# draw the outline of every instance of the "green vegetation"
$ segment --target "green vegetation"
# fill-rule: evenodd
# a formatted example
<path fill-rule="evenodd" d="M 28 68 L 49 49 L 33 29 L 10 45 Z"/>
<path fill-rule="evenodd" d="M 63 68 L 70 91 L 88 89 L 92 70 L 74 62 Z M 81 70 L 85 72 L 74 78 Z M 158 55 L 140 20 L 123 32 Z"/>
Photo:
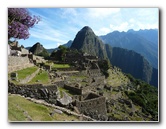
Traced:
<path fill-rule="evenodd" d="M 30 121 L 30 118 L 33 121 L 70 121 L 75 120 L 73 121 L 78 121 L 78 118 L 72 115 L 68 115 L 64 113 L 62 114 L 55 113 L 55 114 L 51 116 L 50 114 L 53 112 L 54 112 L 54 108 L 45 106 L 40 104 L 37 104 L 28 100 L 25 99 L 25 98 L 15 95 L 9 95 L 8 98 L 8 120 L 11 121 Z"/>
<path fill-rule="evenodd" d="M 48 84 L 50 80 L 47 72 L 45 71 L 41 71 L 28 83 L 32 84 L 37 83 Z"/>
<path fill-rule="evenodd" d="M 62 61 L 64 61 L 64 57 L 66 53 L 67 51 L 68 53 L 69 48 L 64 47 L 66 46 L 61 45 L 59 46 L 57 51 L 53 51 L 50 56 L 51 57 L 55 58 L 55 60 Z"/>
<path fill-rule="evenodd" d="M 52 67 L 53 69 L 64 68 L 70 68 L 70 65 L 68 64 L 53 64 Z"/>
<path fill-rule="evenodd" d="M 98 64 L 100 68 L 102 73 L 107 77 L 109 76 L 108 69 L 109 69 L 111 65 L 109 60 L 107 59 L 108 60 L 104 60 L 98 61 Z"/>
<path fill-rule="evenodd" d="M 121 71 L 115 70 L 115 68 L 111 68 L 113 69 L 109 69 L 108 72 L 109 75 L 107 79 L 108 84 L 114 87 L 123 85 L 127 85 L 129 82 L 129 81 L 128 77 L 124 75 Z"/>
<path fill-rule="evenodd" d="M 131 75 L 127 76 L 132 80 L 132 85 L 139 87 L 133 92 L 129 92 L 127 91 L 125 92 L 128 97 L 136 104 L 140 105 L 143 109 L 143 112 L 146 114 L 150 113 L 152 116 L 154 120 L 158 120 L 158 91 L 156 87 L 150 85 L 143 81 L 136 79 L 134 79 Z"/>
<path fill-rule="evenodd" d="M 49 54 L 46 49 L 42 49 L 44 50 L 40 53 L 36 55 L 39 56 L 41 56 L 45 58 L 46 60 L 49 56 Z"/>
<path fill-rule="evenodd" d="M 16 71 L 16 72 L 18 75 L 17 79 L 20 80 L 24 79 L 28 76 L 35 72 L 38 68 L 35 66 L 33 67 L 31 67 L 20 70 Z M 13 83 L 17 84 L 20 83 L 16 80 L 12 80 Z M 8 78 L 10 78 L 10 76 L 12 75 L 8 74 Z"/>
<path fill-rule="evenodd" d="M 17 71 L 18 76 L 18 80 L 19 78 L 20 80 L 25 78 L 29 75 L 30 75 L 36 71 L 37 69 L 37 67 L 33 66 L 35 67 L 31 67 Z"/>

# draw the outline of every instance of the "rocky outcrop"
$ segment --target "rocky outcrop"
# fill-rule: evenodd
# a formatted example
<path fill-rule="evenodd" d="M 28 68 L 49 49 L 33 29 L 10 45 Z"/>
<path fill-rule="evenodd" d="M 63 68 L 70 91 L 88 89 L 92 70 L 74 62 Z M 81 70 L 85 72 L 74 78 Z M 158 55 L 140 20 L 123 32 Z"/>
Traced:
<path fill-rule="evenodd" d="M 59 105 L 64 106 L 66 106 L 70 104 L 71 102 L 72 104 L 72 97 L 70 97 L 67 93 L 62 91 L 62 97 L 59 96 L 59 98 L 57 98 L 57 103 L 58 101 Z"/>

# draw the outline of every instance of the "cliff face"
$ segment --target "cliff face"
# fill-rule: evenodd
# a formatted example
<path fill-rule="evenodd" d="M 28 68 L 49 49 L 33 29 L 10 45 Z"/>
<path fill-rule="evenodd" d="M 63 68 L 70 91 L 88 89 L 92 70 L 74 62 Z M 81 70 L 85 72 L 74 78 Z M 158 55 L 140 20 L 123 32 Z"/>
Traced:
<path fill-rule="evenodd" d="M 154 68 L 158 68 L 158 30 L 156 29 L 150 29 L 148 30 L 140 30 L 138 31 L 130 30 L 126 32 L 122 32 L 116 31 L 109 33 L 106 35 L 100 36 L 100 38 L 103 42 L 108 44 L 112 46 L 113 47 L 118 47 L 130 50 L 132 50 L 140 54 L 146 58 L 151 64 Z"/>
<path fill-rule="evenodd" d="M 87 27 L 82 28 L 77 34 L 71 46 L 71 48 L 83 51 L 84 52 L 97 56 L 102 59 L 109 59 L 112 65 L 117 66 L 122 69 L 123 72 L 128 73 L 132 75 L 136 78 L 141 79 L 153 85 L 157 86 L 157 85 L 156 81 L 153 81 L 154 78 L 158 76 L 157 73 L 157 71 L 153 69 L 153 68 L 147 60 L 141 55 L 131 50 L 124 49 L 124 48 L 113 47 L 109 46 L 111 45 L 105 44 L 96 36 L 91 28 L 86 26 Z"/>
<path fill-rule="evenodd" d="M 112 50 L 112 56 L 113 57 L 109 58 L 111 63 L 113 63 L 111 64 L 117 66 L 121 68 L 123 72 L 132 74 L 135 78 L 138 78 L 143 80 L 149 83 L 151 79 L 152 73 L 152 68 L 149 63 L 144 57 L 137 53 L 136 53 L 133 51 L 120 48 L 118 48 L 114 47 Z"/>

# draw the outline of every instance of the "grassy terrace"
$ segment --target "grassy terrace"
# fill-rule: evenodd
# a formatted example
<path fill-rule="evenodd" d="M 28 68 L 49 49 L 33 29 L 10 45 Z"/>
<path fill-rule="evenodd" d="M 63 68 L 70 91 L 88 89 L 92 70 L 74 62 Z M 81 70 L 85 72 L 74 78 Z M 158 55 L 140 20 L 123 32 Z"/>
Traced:
<path fill-rule="evenodd" d="M 17 71 L 19 81 L 20 80 L 26 78 L 27 76 L 32 74 L 33 73 L 37 70 L 37 67 L 31 67 Z"/>
<path fill-rule="evenodd" d="M 21 70 L 15 71 L 18 75 L 17 79 L 20 80 L 24 79 L 28 76 L 35 72 L 38 68 L 35 66 L 27 68 Z M 15 80 L 12 80 L 13 83 L 18 84 L 19 84 L 19 82 Z M 8 74 L 8 78 L 10 78 L 10 74 Z"/>
<path fill-rule="evenodd" d="M 70 65 L 68 64 L 54 64 L 53 63 L 52 68 L 56 69 L 61 68 L 70 68 Z"/>
<path fill-rule="evenodd" d="M 38 83 L 47 84 L 51 81 L 50 80 L 48 76 L 48 73 L 45 71 L 41 71 L 28 83 L 31 84 Z"/>
<path fill-rule="evenodd" d="M 80 120 L 76 117 L 72 115 L 68 115 L 64 113 L 62 114 L 55 113 L 55 114 L 51 116 L 50 113 L 54 112 L 54 108 L 45 106 L 46 105 L 37 104 L 28 100 L 25 99 L 25 98 L 15 95 L 9 95 L 8 98 L 8 120 L 11 121 L 29 121 L 28 117 L 32 119 L 32 121 L 70 121 L 75 120 L 73 121 L 78 121 Z"/>
<path fill-rule="evenodd" d="M 122 85 L 126 85 L 129 81 L 129 79 L 121 72 L 117 71 L 113 73 L 111 69 L 108 70 L 109 74 L 109 77 L 107 79 L 108 84 L 114 87 Z"/>

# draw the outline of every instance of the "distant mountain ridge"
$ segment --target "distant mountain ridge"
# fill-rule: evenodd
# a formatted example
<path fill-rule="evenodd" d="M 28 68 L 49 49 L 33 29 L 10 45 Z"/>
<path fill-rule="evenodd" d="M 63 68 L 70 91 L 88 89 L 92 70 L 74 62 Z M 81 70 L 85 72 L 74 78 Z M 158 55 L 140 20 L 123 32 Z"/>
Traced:
<path fill-rule="evenodd" d="M 67 47 L 68 49 L 70 47 L 73 41 L 71 40 L 68 41 L 68 42 L 62 45 L 63 46 Z M 57 48 L 52 48 L 48 49 L 44 48 L 47 52 L 51 54 L 53 51 L 59 49 Z M 30 50 L 31 47 L 27 47 L 24 49 Z"/>
<path fill-rule="evenodd" d="M 158 82 L 157 77 L 156 79 L 158 73 L 151 65 L 143 56 L 133 51 L 125 49 L 118 47 L 111 47 L 110 45 L 106 44 L 103 43 L 98 36 L 96 36 L 91 28 L 87 26 L 86 26 L 80 30 L 77 34 L 71 46 L 72 49 L 75 49 L 80 50 L 89 54 L 97 56 L 102 59 L 110 59 L 108 60 L 112 63 L 110 64 L 117 66 L 122 69 L 123 72 L 132 74 L 135 78 L 138 78 L 143 80 L 153 85 L 157 86 Z M 117 35 L 120 37 L 115 36 L 120 32 L 115 32 L 114 34 L 115 38 L 113 39 L 118 40 L 118 38 L 123 36 L 124 33 L 121 34 L 123 35 Z M 152 81 L 153 79 L 154 81 L 154 82 Z"/>
<path fill-rule="evenodd" d="M 156 29 L 152 29 L 148 30 L 140 30 L 138 31 L 130 30 L 126 32 L 122 32 L 116 31 L 109 33 L 106 35 L 100 36 L 101 39 L 104 43 L 109 44 L 113 47 L 117 47 L 124 48 L 130 50 L 132 50 L 144 56 L 151 64 L 154 68 L 158 68 L 158 30 Z"/>

